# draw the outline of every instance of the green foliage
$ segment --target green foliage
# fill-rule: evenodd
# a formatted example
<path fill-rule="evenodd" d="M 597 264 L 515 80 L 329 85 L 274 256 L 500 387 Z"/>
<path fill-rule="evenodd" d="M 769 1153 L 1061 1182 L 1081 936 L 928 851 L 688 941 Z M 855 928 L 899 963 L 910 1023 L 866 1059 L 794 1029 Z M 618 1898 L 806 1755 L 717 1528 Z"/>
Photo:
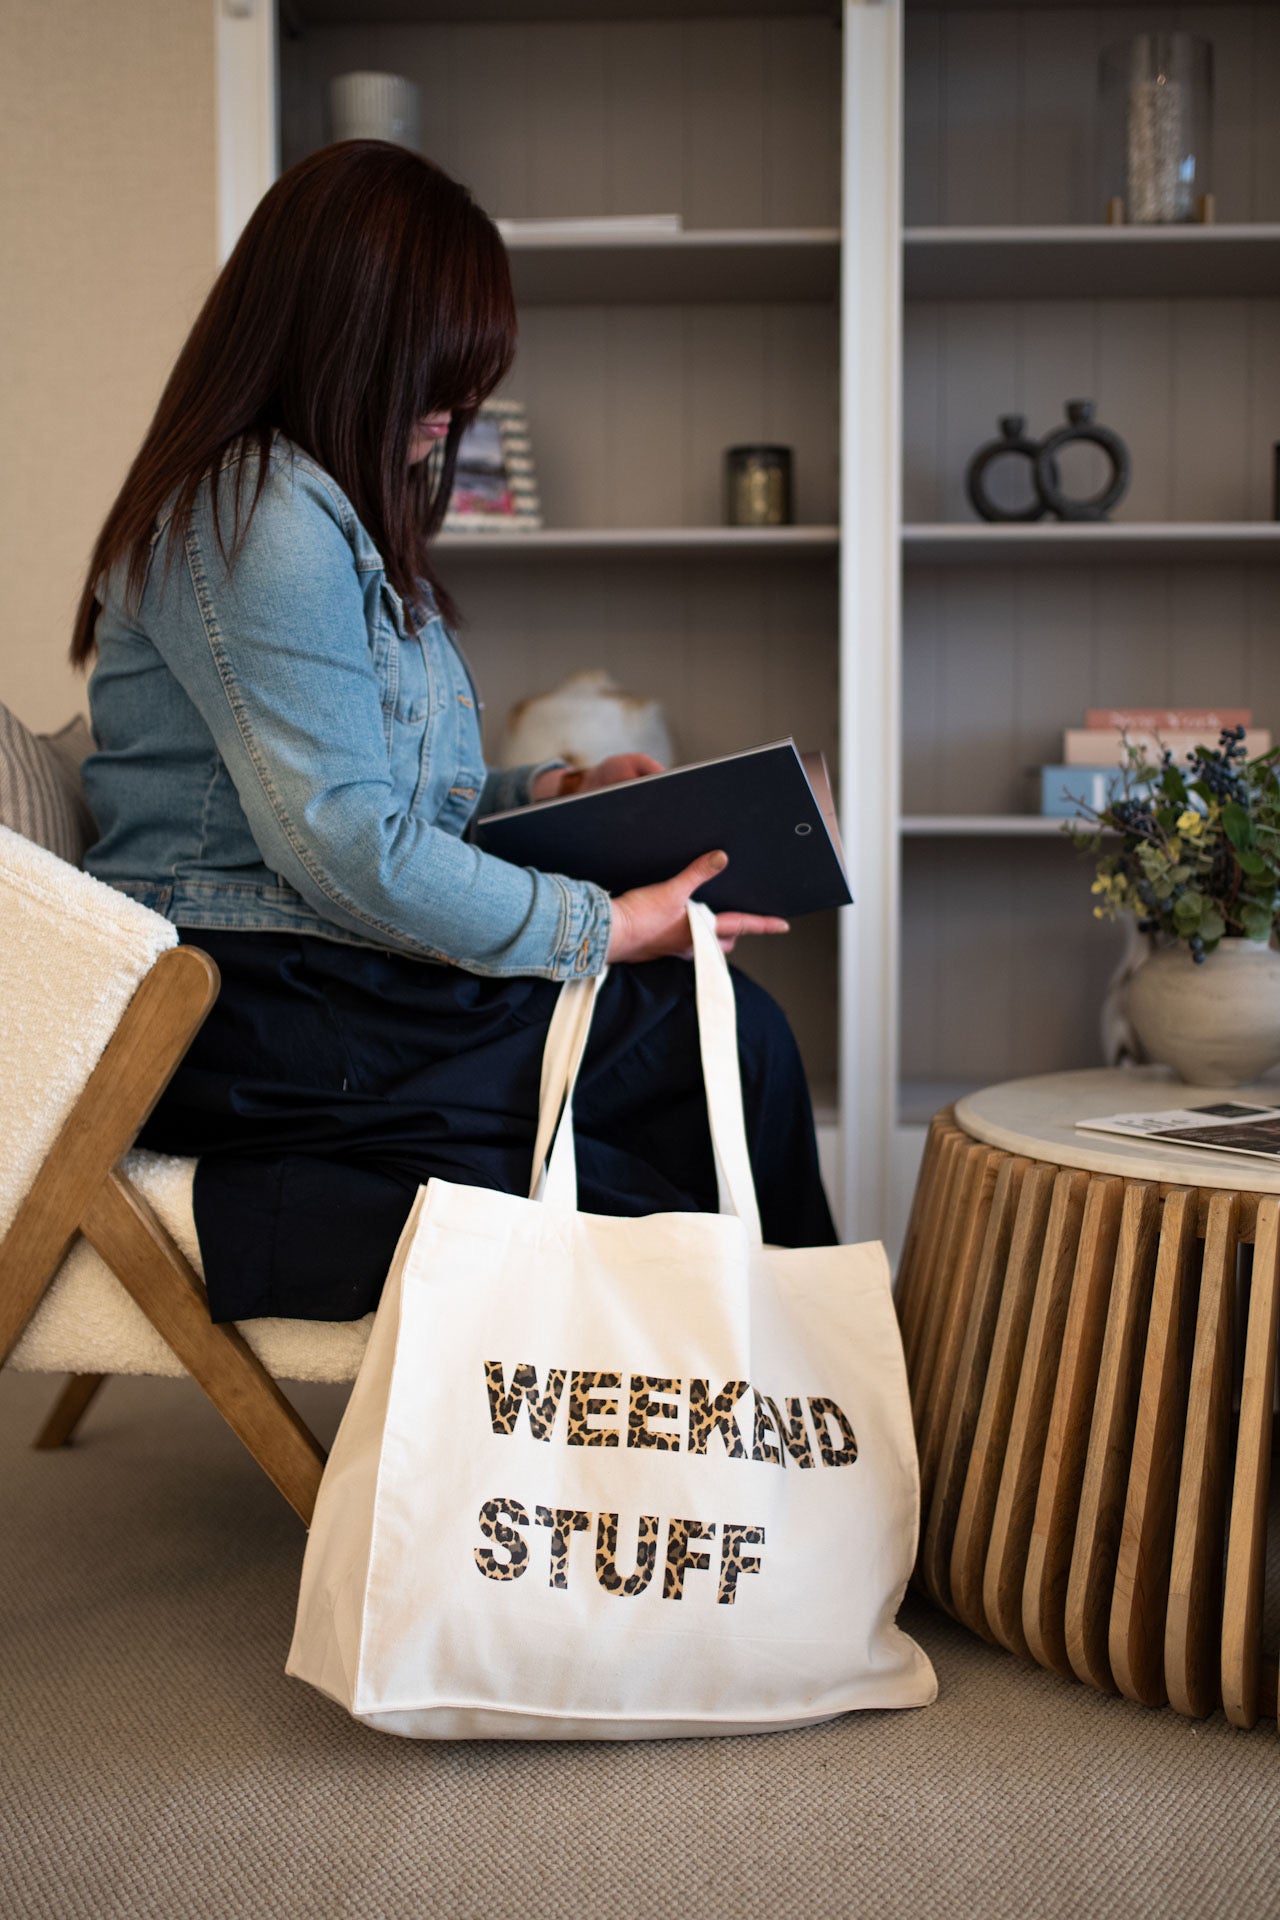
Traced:
<path fill-rule="evenodd" d="M 1137 914 L 1139 930 L 1185 941 L 1199 962 L 1226 936 L 1265 940 L 1277 926 L 1280 906 L 1280 747 L 1250 762 L 1245 756 L 1242 727 L 1223 730 L 1218 748 L 1196 747 L 1180 768 L 1166 750 L 1156 767 L 1126 737 L 1122 792 L 1101 811 L 1076 801 L 1087 827 L 1066 823 L 1076 847 L 1096 861 L 1094 916 L 1109 919 L 1126 910 Z"/>

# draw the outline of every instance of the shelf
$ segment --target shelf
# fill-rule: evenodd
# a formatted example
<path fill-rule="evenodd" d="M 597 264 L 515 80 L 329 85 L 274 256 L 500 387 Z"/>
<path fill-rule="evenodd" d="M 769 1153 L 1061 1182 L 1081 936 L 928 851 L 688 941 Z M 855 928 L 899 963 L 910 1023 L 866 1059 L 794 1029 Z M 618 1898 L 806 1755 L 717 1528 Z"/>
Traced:
<path fill-rule="evenodd" d="M 937 227 L 907 229 L 904 238 L 904 292 L 907 299 L 1066 298 L 1264 295 L 1280 293 L 1280 223 L 1211 226 Z"/>
<path fill-rule="evenodd" d="M 1069 822 L 1064 817 L 1033 815 L 918 815 L 901 817 L 900 828 L 903 837 L 934 838 L 954 837 L 1057 838 L 1069 845 L 1064 829 L 1069 824 L 1091 830 L 1094 824 L 1086 816 Z"/>
<path fill-rule="evenodd" d="M 688 0 L 281 0 L 281 29 L 292 34 L 314 25 L 360 26 L 370 24 L 418 25 L 451 21 L 472 23 L 513 21 L 525 24 L 554 21 L 617 19 L 682 19 L 689 11 Z M 787 16 L 832 15 L 834 0 L 752 0 L 748 9 L 738 0 L 698 0 L 695 12 L 701 16 L 733 17 L 748 11 L 754 15 Z"/>
<path fill-rule="evenodd" d="M 772 528 L 694 527 L 599 529 L 549 529 L 520 532 L 442 532 L 433 543 L 433 551 L 450 558 L 548 558 L 552 557 L 625 558 L 661 554 L 677 557 L 727 557 L 744 552 L 781 558 L 800 558 L 837 553 L 840 532 L 836 526 L 815 525 Z"/>
<path fill-rule="evenodd" d="M 838 291 L 840 243 L 838 228 L 710 230 L 611 237 L 547 238 L 512 234 L 507 241 L 517 304 L 597 304 L 690 302 L 806 302 L 835 300 Z"/>
<path fill-rule="evenodd" d="M 1206 561 L 1211 562 L 1280 562 L 1280 522 L 1216 523 L 1042 522 L 1033 523 L 919 523 L 903 526 L 903 558 L 912 565 L 1065 563 Z"/>
<path fill-rule="evenodd" d="M 1058 9 L 1099 11 L 1099 0 L 906 0 L 908 13 L 963 11 L 987 12 L 1002 11 L 1016 14 L 1027 11 L 1033 12 L 1050 8 Z M 1200 0 L 1200 6 L 1215 9 L 1238 5 L 1241 0 Z"/>

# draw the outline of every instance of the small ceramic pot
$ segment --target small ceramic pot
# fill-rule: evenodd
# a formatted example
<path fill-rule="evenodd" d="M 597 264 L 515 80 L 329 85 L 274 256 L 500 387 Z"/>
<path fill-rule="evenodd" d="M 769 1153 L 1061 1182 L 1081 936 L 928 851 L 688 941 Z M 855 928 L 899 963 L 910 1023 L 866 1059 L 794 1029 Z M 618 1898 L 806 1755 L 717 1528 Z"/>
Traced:
<path fill-rule="evenodd" d="M 1227 937 L 1197 966 L 1184 942 L 1156 949 L 1134 974 L 1129 986 L 1129 1009 L 1134 1027 L 1151 1061 L 1169 1065 L 1189 1084 L 1225 1088 L 1254 1081 L 1280 1062 L 1280 953 L 1268 943 Z"/>

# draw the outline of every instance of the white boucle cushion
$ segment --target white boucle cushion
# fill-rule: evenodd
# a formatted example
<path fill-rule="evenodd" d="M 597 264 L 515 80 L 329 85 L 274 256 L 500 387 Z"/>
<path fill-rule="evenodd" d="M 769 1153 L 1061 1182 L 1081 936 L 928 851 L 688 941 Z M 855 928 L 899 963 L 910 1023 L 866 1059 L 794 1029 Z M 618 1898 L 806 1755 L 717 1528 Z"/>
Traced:
<path fill-rule="evenodd" d="M 81 1239 L 69 1254 L 8 1363 L 20 1371 L 131 1373 L 179 1376 L 185 1371 L 170 1348 L 92 1247 Z M 372 1314 L 353 1322 L 321 1322 L 267 1317 L 242 1323 L 240 1330 L 273 1376 L 289 1380 L 347 1382 L 356 1376 L 373 1320 Z M 193 1160 L 135 1151 L 124 1161 L 124 1171 L 144 1195 L 198 1274 L 202 1271 L 192 1208 Z"/>
<path fill-rule="evenodd" d="M 0 1238 L 7 1231 L 40 1166 L 92 1072 L 141 981 L 162 952 L 176 944 L 177 932 L 170 922 L 6 828 L 0 827 L 0 1140 Z"/>
<path fill-rule="evenodd" d="M 160 954 L 177 943 L 176 928 L 166 920 L 6 828 L 0 826 L 0 1239 L 5 1233 L 140 983 Z M 73 1248 L 9 1362 L 32 1371 L 183 1373 L 173 1353 L 93 1249 L 82 1241 Z M 292 1379 L 349 1380 L 356 1375 L 371 1317 L 358 1322 L 323 1323 L 264 1319 L 245 1324 L 244 1334 L 273 1374 Z M 135 1152 L 125 1164 L 197 1271 L 201 1271 L 191 1200 L 195 1162 Z"/>

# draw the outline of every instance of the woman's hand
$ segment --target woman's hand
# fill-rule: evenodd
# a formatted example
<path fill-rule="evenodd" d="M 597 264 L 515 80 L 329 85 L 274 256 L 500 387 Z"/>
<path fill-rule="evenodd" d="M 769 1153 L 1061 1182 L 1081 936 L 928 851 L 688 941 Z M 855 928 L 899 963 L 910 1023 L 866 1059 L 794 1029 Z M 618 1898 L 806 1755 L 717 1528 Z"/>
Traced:
<path fill-rule="evenodd" d="M 662 764 L 651 756 L 640 753 L 626 753 L 609 757 L 586 769 L 553 769 L 540 774 L 532 785 L 531 798 L 536 801 L 557 797 L 564 791 L 567 779 L 569 792 L 582 792 L 623 783 L 633 779 L 664 771 Z"/>
<path fill-rule="evenodd" d="M 626 753 L 608 757 L 595 765 L 584 770 L 579 792 L 610 786 L 664 771 L 662 764 L 651 756 L 641 753 Z"/>
<path fill-rule="evenodd" d="M 672 879 L 619 894 L 612 899 L 613 926 L 606 957 L 608 963 L 641 961 L 672 955 L 687 957 L 692 953 L 685 905 L 692 894 L 726 867 L 729 859 L 722 850 L 702 855 Z M 727 911 L 716 916 L 716 936 L 722 951 L 729 953 L 740 935 L 786 933 L 790 925 L 783 919 Z"/>

